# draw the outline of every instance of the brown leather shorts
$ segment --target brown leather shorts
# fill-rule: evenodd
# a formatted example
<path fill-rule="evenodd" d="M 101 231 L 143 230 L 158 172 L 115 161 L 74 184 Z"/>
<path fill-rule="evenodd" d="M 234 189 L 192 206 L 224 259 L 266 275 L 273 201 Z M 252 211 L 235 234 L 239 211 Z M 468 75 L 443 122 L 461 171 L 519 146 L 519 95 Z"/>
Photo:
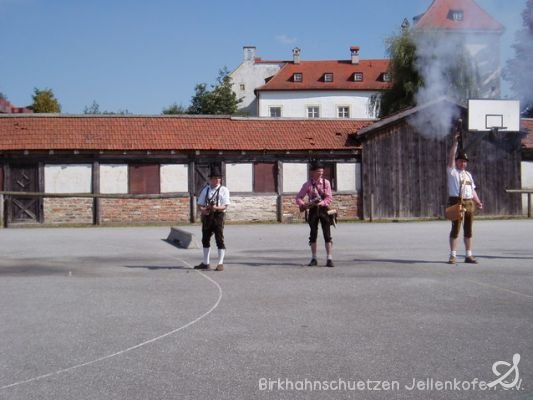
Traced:
<path fill-rule="evenodd" d="M 461 225 L 462 222 L 464 226 L 463 231 L 465 238 L 472 238 L 472 231 L 474 216 L 475 207 L 474 203 L 472 199 L 463 199 L 462 203 L 465 209 L 464 217 L 464 221 L 452 221 L 452 227 L 450 233 L 450 237 L 454 239 L 458 237 Z M 459 201 L 459 197 L 449 197 L 448 202 L 448 206 L 454 205 Z"/>

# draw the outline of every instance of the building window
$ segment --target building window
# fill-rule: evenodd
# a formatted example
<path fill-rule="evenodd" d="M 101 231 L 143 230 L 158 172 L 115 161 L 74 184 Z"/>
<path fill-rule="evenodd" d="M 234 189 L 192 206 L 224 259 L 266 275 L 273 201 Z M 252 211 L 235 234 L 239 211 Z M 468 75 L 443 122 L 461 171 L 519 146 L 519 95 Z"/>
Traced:
<path fill-rule="evenodd" d="M 463 21 L 464 17 L 464 13 L 463 10 L 456 10 L 452 9 L 449 11 L 448 18 L 454 21 Z"/>
<path fill-rule="evenodd" d="M 324 82 L 333 82 L 333 73 L 325 73 L 324 76 Z"/>
<path fill-rule="evenodd" d="M 128 173 L 129 189 L 129 194 L 160 194 L 160 164 L 130 164 Z"/>
<path fill-rule="evenodd" d="M 337 109 L 337 114 L 339 118 L 350 118 L 349 106 L 338 106 Z"/>
<path fill-rule="evenodd" d="M 270 117 L 277 118 L 281 117 L 281 107 L 279 106 L 271 106 L 273 107 L 269 107 L 269 111 Z"/>
<path fill-rule="evenodd" d="M 301 73 L 294 73 L 293 76 L 293 81 L 296 82 L 302 82 L 303 80 L 303 74 Z"/>
<path fill-rule="evenodd" d="M 240 84 L 240 89 L 241 91 L 245 91 L 245 84 Z"/>
<path fill-rule="evenodd" d="M 319 107 L 317 106 L 310 106 L 308 107 L 307 108 L 307 117 L 310 118 L 319 118 Z"/>
<path fill-rule="evenodd" d="M 273 193 L 277 192 L 277 163 L 254 163 L 254 172 L 253 191 L 256 193 Z"/>
<path fill-rule="evenodd" d="M 354 81 L 358 82 L 363 81 L 363 73 L 361 72 L 355 72 L 353 76 L 353 81 Z"/>
<path fill-rule="evenodd" d="M 382 77 L 384 82 L 390 82 L 392 79 L 391 74 L 387 72 L 385 73 L 383 73 Z"/>

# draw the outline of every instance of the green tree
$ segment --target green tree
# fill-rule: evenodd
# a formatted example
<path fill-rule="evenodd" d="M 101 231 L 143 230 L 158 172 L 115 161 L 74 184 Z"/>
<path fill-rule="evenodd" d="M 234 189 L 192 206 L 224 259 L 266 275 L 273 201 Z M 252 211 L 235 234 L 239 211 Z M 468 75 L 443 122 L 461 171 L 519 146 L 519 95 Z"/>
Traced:
<path fill-rule="evenodd" d="M 511 83 L 511 88 L 521 102 L 522 115 L 526 117 L 533 117 L 533 75 L 531 72 L 533 69 L 533 0 L 527 0 L 526 7 L 522 13 L 524 29 L 517 32 L 514 46 L 515 56 L 507 62 L 503 77 Z"/>
<path fill-rule="evenodd" d="M 411 107 L 416 104 L 416 94 L 423 81 L 416 68 L 416 64 L 417 58 L 415 41 L 410 30 L 404 28 L 401 33 L 387 39 L 387 50 L 390 60 L 388 72 L 392 77 L 392 84 L 389 90 L 384 91 L 380 98 L 374 98 L 378 103 L 376 107 L 378 111 L 378 116 L 383 117 L 403 109 Z"/>
<path fill-rule="evenodd" d="M 232 81 L 226 66 L 218 72 L 217 85 L 211 85 L 212 89 L 208 91 L 206 83 L 197 84 L 195 87 L 195 94 L 191 100 L 191 104 L 186 112 L 189 114 L 201 114 L 212 115 L 217 114 L 230 115 L 237 114 L 238 106 L 242 101 L 242 99 L 238 99 L 231 86 Z"/>
<path fill-rule="evenodd" d="M 83 113 L 86 114 L 102 114 L 102 113 L 99 108 L 99 104 L 95 101 L 93 99 L 93 103 L 89 106 L 85 106 Z"/>
<path fill-rule="evenodd" d="M 186 114 L 188 109 L 180 104 L 179 106 L 177 103 L 174 103 L 168 107 L 163 109 L 162 112 L 163 115 L 173 115 Z"/>
<path fill-rule="evenodd" d="M 37 88 L 34 88 L 34 93 L 32 97 L 34 103 L 30 106 L 35 113 L 61 113 L 61 107 L 58 101 L 55 97 L 51 89 L 45 89 L 41 90 Z"/>
<path fill-rule="evenodd" d="M 100 111 L 100 107 L 98 103 L 96 101 L 92 101 L 94 102 L 89 106 L 85 106 L 83 113 L 85 114 L 94 115 L 126 115 L 131 114 L 127 109 L 121 110 L 123 109 L 120 109 L 116 112 L 104 110 L 105 111 Z"/>

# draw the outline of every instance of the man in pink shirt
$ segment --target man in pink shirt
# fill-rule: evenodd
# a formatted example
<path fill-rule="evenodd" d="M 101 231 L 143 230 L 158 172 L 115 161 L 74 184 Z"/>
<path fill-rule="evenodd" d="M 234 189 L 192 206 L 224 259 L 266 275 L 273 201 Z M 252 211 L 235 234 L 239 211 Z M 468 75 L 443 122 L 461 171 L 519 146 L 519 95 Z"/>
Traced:
<path fill-rule="evenodd" d="M 332 197 L 331 184 L 327 179 L 323 178 L 324 168 L 324 164 L 317 162 L 311 163 L 311 179 L 304 183 L 296 198 L 296 203 L 300 208 L 301 211 L 306 210 L 308 214 L 307 220 L 310 227 L 310 232 L 309 243 L 311 248 L 312 256 L 309 266 L 317 266 L 317 247 L 318 223 L 320 222 L 324 238 L 327 255 L 326 267 L 334 267 L 332 256 L 331 222 L 328 213 L 328 209 L 333 199 Z M 308 200 L 305 200 L 306 195 Z"/>

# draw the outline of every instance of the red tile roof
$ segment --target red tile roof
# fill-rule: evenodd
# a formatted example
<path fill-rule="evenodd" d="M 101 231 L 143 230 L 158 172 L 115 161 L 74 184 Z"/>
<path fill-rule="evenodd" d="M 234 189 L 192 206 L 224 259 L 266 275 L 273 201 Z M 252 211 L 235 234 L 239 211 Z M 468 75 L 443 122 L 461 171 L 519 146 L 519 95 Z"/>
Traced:
<path fill-rule="evenodd" d="M 523 118 L 521 120 L 521 130 L 524 131 L 528 133 L 526 137 L 522 140 L 522 145 L 527 148 L 529 149 L 533 149 L 533 119 L 529 119 Z"/>
<path fill-rule="evenodd" d="M 474 30 L 504 32 L 505 27 L 497 21 L 484 10 L 473 0 L 434 0 L 427 11 L 415 22 L 414 29 L 435 29 L 458 30 Z M 463 20 L 457 21 L 451 18 L 451 10 L 463 10 Z"/>
<path fill-rule="evenodd" d="M 254 63 L 258 64 L 259 63 L 271 63 L 282 64 L 290 62 L 291 61 L 285 60 L 265 60 L 260 57 L 255 57 L 254 62 Z"/>
<path fill-rule="evenodd" d="M 17 107 L 15 106 L 10 102 L 8 100 L 0 99 L 0 113 L 9 113 L 7 114 L 14 113 L 31 113 L 34 112 L 30 109 L 23 107 Z"/>
<path fill-rule="evenodd" d="M 271 90 L 275 91 L 280 90 L 383 90 L 390 87 L 390 82 L 383 82 L 383 74 L 388 70 L 389 60 L 385 59 L 380 59 L 376 60 L 361 60 L 359 64 L 352 64 L 351 60 L 304 61 L 297 64 L 291 62 L 286 64 L 264 85 L 255 90 L 262 91 Z M 364 77 L 363 81 L 354 81 L 353 76 L 355 72 L 362 72 Z M 303 73 L 303 82 L 294 82 L 293 77 L 294 73 Z M 332 82 L 324 82 L 324 73 L 333 73 L 334 77 Z"/>
<path fill-rule="evenodd" d="M 6 115 L 0 116 L 0 151 L 27 150 L 108 150 L 112 151 L 135 150 L 257 150 L 262 151 L 347 149 L 357 147 L 348 143 L 350 134 L 372 123 L 372 120 L 317 119 L 311 120 L 285 119 L 235 118 L 224 116 L 79 116 L 34 114 L 24 116 Z"/>

